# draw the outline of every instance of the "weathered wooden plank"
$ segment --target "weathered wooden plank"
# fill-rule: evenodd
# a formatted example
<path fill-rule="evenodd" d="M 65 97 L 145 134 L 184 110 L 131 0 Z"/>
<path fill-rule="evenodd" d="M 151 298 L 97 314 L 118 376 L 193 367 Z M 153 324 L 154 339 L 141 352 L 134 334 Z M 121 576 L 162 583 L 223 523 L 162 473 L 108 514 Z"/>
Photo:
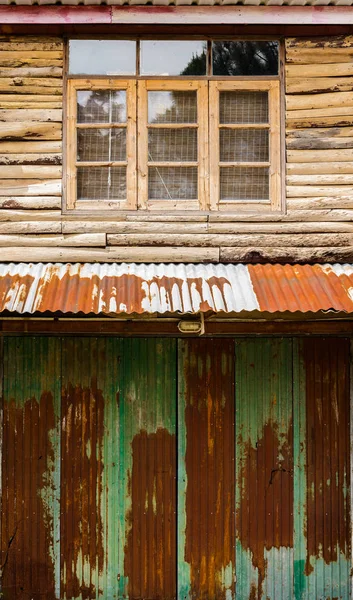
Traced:
<path fill-rule="evenodd" d="M 0 197 L 0 209 L 18 209 L 37 210 L 60 209 L 62 204 L 61 196 L 15 196 L 11 197 L 5 196 L 7 197 Z"/>
<path fill-rule="evenodd" d="M 353 137 L 330 138 L 320 137 L 309 137 L 291 138 L 287 135 L 286 141 L 286 145 L 287 149 L 299 149 L 303 150 L 318 149 L 326 149 L 353 148 Z"/>
<path fill-rule="evenodd" d="M 333 209 L 353 209 L 353 196 L 334 196 L 332 197 L 322 197 L 300 198 L 287 198 L 286 205 L 287 203 L 287 209 L 291 211 L 298 210 L 310 210 Z"/>
<path fill-rule="evenodd" d="M 106 238 L 105 234 L 99 233 L 94 234 L 50 235 L 45 234 L 41 235 L 12 234 L 12 235 L 0 234 L 0 247 L 106 247 Z"/>
<path fill-rule="evenodd" d="M 43 210 L 39 211 L 35 210 L 21 210 L 9 209 L 7 210 L 0 210 L 0 222 L 12 222 L 23 221 L 27 222 L 32 221 L 61 221 L 61 210 Z"/>
<path fill-rule="evenodd" d="M 290 139 L 307 138 L 311 139 L 314 138 L 336 138 L 338 139 L 348 137 L 353 137 L 353 127 L 332 127 L 328 128 L 316 128 L 312 129 L 308 128 L 298 129 L 286 129 L 286 140 Z"/>
<path fill-rule="evenodd" d="M 330 63 L 334 64 L 342 62 L 342 63 L 346 63 L 353 59 L 353 50 L 345 49 L 345 48 L 333 50 L 330 48 L 325 49 L 320 49 L 302 50 L 294 49 L 286 52 L 286 64 L 312 64 L 314 63 L 319 64 L 323 63 L 327 64 Z"/>
<path fill-rule="evenodd" d="M 43 59 L 27 57 L 28 58 L 3 58 L 2 55 L 3 53 L 0 52 L 0 66 L 8 68 L 23 68 L 27 67 L 34 68 L 43 68 L 54 67 L 63 68 L 63 59 L 56 59 L 44 58 Z"/>
<path fill-rule="evenodd" d="M 325 92 L 344 91 L 349 91 L 353 90 L 353 77 L 320 77 L 318 78 L 288 78 L 286 81 L 286 92 L 289 94 Z"/>
<path fill-rule="evenodd" d="M 328 174 L 316 173 L 314 174 L 302 174 L 290 175 L 286 177 L 286 184 L 289 186 L 300 186 L 304 185 L 317 186 L 327 186 L 325 185 L 334 186 L 353 185 L 353 174 Z"/>
<path fill-rule="evenodd" d="M 62 110 L 63 105 L 61 101 L 56 102 L 56 101 L 44 103 L 38 102 L 39 103 L 33 102 L 21 102 L 21 95 L 18 99 L 18 102 L 0 102 L 0 109 L 25 109 L 23 108 L 36 110 L 41 109 L 58 109 Z M 57 97 L 53 96 L 52 98 L 54 99 Z"/>
<path fill-rule="evenodd" d="M 35 77 L 33 78 L 50 77 L 48 78 L 55 77 L 62 78 L 63 72 L 63 68 L 51 65 L 47 67 L 39 67 L 35 66 L 27 67 L 8 67 L 0 66 L 0 78 L 17 77 Z"/>
<path fill-rule="evenodd" d="M 0 154 L 15 154 L 26 153 L 41 154 L 52 153 L 54 154 L 62 152 L 62 141 L 44 141 L 20 141 L 8 142 L 0 141 Z"/>
<path fill-rule="evenodd" d="M 0 139 L 5 140 L 26 139 L 30 140 L 33 139 L 60 140 L 62 137 L 62 127 L 61 123 L 43 123 L 34 121 L 32 122 L 22 122 L 0 123 Z"/>
<path fill-rule="evenodd" d="M 59 179 L 62 175 L 62 166 L 42 165 L 37 166 L 27 165 L 23 166 L 13 165 L 9 166 L 0 166 L 0 179 L 42 179 L 46 180 L 51 179 Z"/>
<path fill-rule="evenodd" d="M 315 109 L 331 107 L 339 107 L 344 105 L 353 106 L 353 93 L 349 92 L 333 92 L 333 93 L 298 95 L 287 95 L 285 101 L 287 111 L 309 109 Z"/>
<path fill-rule="evenodd" d="M 0 154 L 0 165 L 61 165 L 62 161 L 62 153 L 53 154 L 49 153 L 43 154 L 28 153 L 30 154 L 21 153 L 23 154 Z"/>
<path fill-rule="evenodd" d="M 353 245 L 353 234 L 322 233 L 320 234 L 239 234 L 235 235 L 227 234 L 176 234 L 107 234 L 107 244 L 114 246 L 182 246 L 187 247 L 192 246 L 213 247 L 252 246 L 256 247 L 267 246 L 291 246 L 295 247 L 338 246 Z"/>
<path fill-rule="evenodd" d="M 47 103 L 58 102 L 62 101 L 62 95 L 54 98 L 52 94 L 42 94 L 24 94 L 19 96 L 18 94 L 0 94 L 0 104 L 4 102 L 9 103 L 16 103 L 20 102 L 23 104 L 23 108 L 26 108 L 27 103 L 32 103 L 34 102 L 43 104 L 43 108 L 46 108 Z"/>
<path fill-rule="evenodd" d="M 353 258 L 353 246 L 344 247 L 318 248 L 272 248 L 257 248 L 253 246 L 248 248 L 220 248 L 220 262 L 251 262 L 255 263 L 264 262 L 270 262 L 285 263 L 283 262 L 310 263 L 340 262 L 344 261 L 351 262 Z"/>
<path fill-rule="evenodd" d="M 299 119 L 310 119 L 315 117 L 319 117 L 350 116 L 353 114 L 353 106 L 345 104 L 338 107 L 329 107 L 308 109 L 292 110 L 286 112 L 286 119 L 290 121 Z"/>
<path fill-rule="evenodd" d="M 129 222 L 112 220 L 108 221 L 102 221 L 94 220 L 86 221 L 82 219 L 73 221 L 65 220 L 65 218 L 71 218 L 63 216 L 63 233 L 105 232 L 106 233 L 168 233 L 166 232 L 174 233 L 179 231 L 181 233 L 207 233 L 207 223 L 190 223 L 186 222 L 164 223 L 156 223 L 152 222 L 148 223 L 140 222 Z M 72 218 L 77 218 L 77 216 Z"/>
<path fill-rule="evenodd" d="M 306 233 L 353 233 L 353 223 L 347 222 L 322 221 L 298 222 L 257 222 L 231 222 L 231 215 L 228 222 L 217 222 L 216 219 L 221 215 L 214 215 L 215 221 L 209 223 L 209 233 L 222 234 L 252 233 L 256 234 L 263 233 L 281 234 L 288 233 L 293 234 L 297 233 L 301 234 Z"/>
<path fill-rule="evenodd" d="M 27 86 L 40 86 L 43 88 L 49 88 L 53 87 L 56 88 L 60 86 L 60 80 L 55 77 L 38 78 L 32 77 L 13 77 L 15 78 L 8 77 L 4 77 L 0 79 L 0 91 L 8 88 L 12 89 L 21 88 Z M 49 90 L 45 90 L 47 94 Z M 40 92 L 43 93 L 43 90 Z"/>
<path fill-rule="evenodd" d="M 327 48 L 332 49 L 340 49 L 351 48 L 353 52 L 353 36 L 349 35 L 334 35 L 336 36 L 290 37 L 286 38 L 285 43 L 286 50 L 287 52 L 293 49 L 300 51 L 303 49 L 318 49 L 322 51 Z"/>
<path fill-rule="evenodd" d="M 353 116 L 351 114 L 344 116 L 337 116 L 315 117 L 292 118 L 286 118 L 286 126 L 292 128 L 315 127 L 336 127 L 349 126 L 353 124 Z"/>
<path fill-rule="evenodd" d="M 331 161 L 336 162 L 345 162 L 353 160 L 353 149 L 337 149 L 325 150 L 321 149 L 317 150 L 297 150 L 287 150 L 287 161 L 290 162 L 302 163 L 307 162 L 327 162 Z"/>
<path fill-rule="evenodd" d="M 37 94 L 41 95 L 43 91 L 40 86 L 35 84 L 34 80 L 28 79 L 28 81 L 34 83 L 26 85 L 22 85 L 19 83 L 13 83 L 17 81 L 17 78 L 12 80 L 13 84 L 4 83 L 5 79 L 0 79 L 0 92 L 15 92 L 20 95 L 33 95 Z M 47 87 L 45 90 L 46 94 L 52 94 L 53 97 L 58 96 L 62 96 L 63 89 L 61 84 L 54 87 Z M 60 80 L 56 80 L 58 84 Z"/>
<path fill-rule="evenodd" d="M 61 225 L 60 221 L 55 221 L 51 222 L 45 221 L 38 221 L 22 222 L 0 222 L 0 234 L 35 234 L 50 233 L 52 234 L 61 233 Z M 1 259 L 6 260 L 3 256 L 1 252 Z M 24 257 L 23 260 L 25 261 L 29 260 Z M 15 257 L 12 259 L 9 260 L 16 260 Z M 49 260 L 44 258 L 44 261 Z"/>
<path fill-rule="evenodd" d="M 0 180 L 0 196 L 12 196 L 41 195 L 45 196 L 56 195 L 61 195 L 62 185 L 61 179 L 57 180 L 53 179 L 48 181 L 35 179 L 15 180 L 8 179 L 6 180 Z"/>
<path fill-rule="evenodd" d="M 56 59 L 63 60 L 63 50 L 55 50 L 53 51 L 44 49 L 38 50 L 27 49 L 21 48 L 17 49 L 9 48 L 8 50 L 4 50 L 0 51 L 0 59 L 4 60 L 6 59 L 10 60 L 15 59 L 25 59 L 29 58 L 34 59 L 40 59 L 51 60 L 51 59 L 58 60 Z"/>
<path fill-rule="evenodd" d="M 37 38 L 32 41 L 32 36 L 28 36 L 28 38 L 18 37 L 13 36 L 8 38 L 3 37 L 0 41 L 0 51 L 16 51 L 20 50 L 25 51 L 47 51 L 47 52 L 63 50 L 63 40 L 59 38 L 45 39 Z"/>
<path fill-rule="evenodd" d="M 30 109 L 24 108 L 22 109 L 14 109 L 0 110 L 0 121 L 3 122 L 11 121 L 9 122 L 18 121 L 21 123 L 34 122 L 62 122 L 62 109 L 50 109 L 46 108 L 40 109 Z"/>
<path fill-rule="evenodd" d="M 59 261 L 76 262 L 172 262 L 219 262 L 219 248 L 183 248 L 167 247 L 163 248 L 149 247 L 140 248 L 136 247 L 106 248 L 107 249 L 96 248 L 92 249 L 86 248 L 57 248 L 49 247 L 37 248 L 12 247 L 1 249 L 1 260 L 4 262 L 20 262 L 25 261 L 38 262 Z"/>
<path fill-rule="evenodd" d="M 341 63 L 323 63 L 317 64 L 286 65 L 285 70 L 287 78 L 306 77 L 310 78 L 323 77 L 340 77 L 353 75 L 353 66 L 352 62 Z"/>
<path fill-rule="evenodd" d="M 336 196 L 340 194 L 344 196 L 353 195 L 353 187 L 345 186 L 335 186 L 325 185 L 321 186 L 309 185 L 288 185 L 286 188 L 286 193 L 287 197 L 302 197 L 325 196 Z M 349 218 L 353 217 L 352 213 Z"/>
<path fill-rule="evenodd" d="M 287 163 L 287 175 L 314 175 L 312 176 L 323 174 L 327 175 L 342 174 L 353 174 L 353 162 L 328 162 L 324 163 Z M 0 157 L 0 163 L 1 161 L 1 155 Z"/>

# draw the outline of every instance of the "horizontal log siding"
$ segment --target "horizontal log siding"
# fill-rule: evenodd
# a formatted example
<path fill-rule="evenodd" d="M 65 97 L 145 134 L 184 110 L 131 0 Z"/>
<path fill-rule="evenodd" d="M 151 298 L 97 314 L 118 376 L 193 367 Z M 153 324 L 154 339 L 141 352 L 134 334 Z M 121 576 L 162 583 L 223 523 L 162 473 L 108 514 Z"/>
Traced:
<path fill-rule="evenodd" d="M 64 44 L 61 38 L 0 36 L 0 261 L 162 261 L 185 262 L 189 261 L 300 262 L 353 261 L 353 40 L 351 36 L 308 39 L 286 39 L 285 57 L 286 153 L 286 209 L 284 213 L 206 213 L 187 212 L 156 214 L 145 211 L 129 213 L 87 212 L 62 214 L 62 129 Z"/>
<path fill-rule="evenodd" d="M 351 211 L 353 207 L 353 95 L 352 65 L 353 36 L 307 39 L 286 39 L 285 85 L 286 89 L 286 147 L 287 153 L 286 180 L 287 212 L 292 215 L 301 215 L 303 211 L 312 212 L 312 219 L 322 220 L 323 211 L 328 211 L 327 222 L 332 215 L 347 213 L 345 219 L 347 223 L 352 220 Z M 337 231 L 331 239 L 331 245 L 336 248 L 342 240 L 342 234 Z M 333 255 L 339 257 L 341 252 L 335 249 Z M 353 256 L 345 252 L 347 260 L 352 260 Z M 345 251 L 346 242 L 340 247 Z"/>

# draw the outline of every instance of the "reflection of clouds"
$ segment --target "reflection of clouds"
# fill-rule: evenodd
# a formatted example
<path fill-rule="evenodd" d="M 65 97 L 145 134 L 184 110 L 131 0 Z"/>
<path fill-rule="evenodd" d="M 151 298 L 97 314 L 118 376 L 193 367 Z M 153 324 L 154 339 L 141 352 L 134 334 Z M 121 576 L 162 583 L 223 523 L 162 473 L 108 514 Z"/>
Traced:
<path fill-rule="evenodd" d="M 166 76 L 181 75 L 184 70 L 195 57 L 203 55 L 206 51 L 208 44 L 204 41 L 179 41 L 175 40 L 161 41 L 152 41 L 141 41 L 141 75 L 159 75 Z M 206 55 L 205 57 L 205 69 L 206 67 Z"/>
<path fill-rule="evenodd" d="M 136 69 L 136 42 L 128 40 L 70 40 L 69 45 L 69 70 L 71 74 L 96 74 L 119 75 L 135 75 Z"/>
<path fill-rule="evenodd" d="M 174 98 L 172 92 L 150 92 L 148 96 L 148 120 L 150 123 L 157 120 L 161 117 L 164 116 L 167 111 L 171 109 L 174 103 Z"/>

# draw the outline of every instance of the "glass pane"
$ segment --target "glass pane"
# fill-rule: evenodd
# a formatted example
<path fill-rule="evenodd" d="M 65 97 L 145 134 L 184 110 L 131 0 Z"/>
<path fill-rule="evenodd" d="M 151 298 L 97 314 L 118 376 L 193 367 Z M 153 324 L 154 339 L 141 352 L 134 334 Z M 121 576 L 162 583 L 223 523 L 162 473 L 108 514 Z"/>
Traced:
<path fill-rule="evenodd" d="M 266 76 L 278 74 L 279 54 L 279 45 L 278 41 L 219 41 L 212 43 L 212 57 L 213 75 L 220 76 Z"/>
<path fill-rule="evenodd" d="M 77 91 L 77 119 L 78 123 L 126 123 L 126 92 L 121 90 L 117 91 L 109 90 L 98 90 L 94 91 Z"/>
<path fill-rule="evenodd" d="M 197 199 L 198 185 L 197 187 L 198 171 L 196 167 L 149 167 L 148 194 L 148 199 L 180 200 Z"/>
<path fill-rule="evenodd" d="M 126 167 L 91 167 L 86 167 L 78 168 L 77 173 L 77 200 L 117 200 L 126 199 Z"/>
<path fill-rule="evenodd" d="M 126 129 L 93 129 L 79 129 L 77 132 L 77 161 L 122 161 L 126 160 Z"/>
<path fill-rule="evenodd" d="M 125 40 L 70 40 L 69 45 L 69 74 L 124 75 L 136 75 L 136 42 Z"/>
<path fill-rule="evenodd" d="M 189 75 L 199 76 L 206 75 L 207 53 L 207 43 L 203 41 L 141 41 L 140 48 L 140 75 L 157 75 L 166 76 Z"/>
<path fill-rule="evenodd" d="M 261 129 L 259 130 L 243 129 L 220 129 L 220 160 L 226 162 L 264 162 L 269 160 L 269 131 Z"/>
<path fill-rule="evenodd" d="M 220 199 L 224 201 L 243 200 L 252 201 L 269 200 L 269 169 L 260 167 L 224 167 L 220 169 Z"/>
<path fill-rule="evenodd" d="M 268 92 L 250 92 L 224 91 L 220 93 L 220 124 L 248 124 L 246 123 L 257 124 L 268 123 Z"/>
<path fill-rule="evenodd" d="M 197 91 L 157 91 L 155 92 L 148 92 L 148 123 L 197 123 Z"/>
<path fill-rule="evenodd" d="M 162 129 L 150 129 L 148 136 L 148 160 L 153 161 L 197 161 L 197 129 Z"/>

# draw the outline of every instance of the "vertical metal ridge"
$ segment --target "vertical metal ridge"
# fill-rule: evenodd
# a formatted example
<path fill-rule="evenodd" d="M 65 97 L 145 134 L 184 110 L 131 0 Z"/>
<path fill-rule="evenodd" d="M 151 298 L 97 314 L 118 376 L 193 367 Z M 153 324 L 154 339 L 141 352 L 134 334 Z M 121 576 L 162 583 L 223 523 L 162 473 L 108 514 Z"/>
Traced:
<path fill-rule="evenodd" d="M 3 566 L 2 589 L 5 597 L 14 598 L 20 595 L 44 595 L 51 598 L 59 598 L 59 587 L 57 565 L 59 558 L 58 520 L 59 516 L 57 501 L 60 468 L 58 434 L 60 415 L 60 396 L 56 374 L 60 366 L 59 359 L 60 352 L 58 340 L 53 338 L 14 338 L 4 340 L 4 382 L 3 407 L 4 411 L 3 434 L 6 451 L 2 456 L 2 486 L 5 491 L 2 498 L 1 562 Z"/>
<path fill-rule="evenodd" d="M 224 340 L 189 339 L 179 341 L 179 396 L 178 419 L 178 463 L 179 467 L 178 488 L 178 541 L 179 565 L 178 598 L 234 598 L 235 553 L 234 460 L 235 445 L 234 430 L 234 340 Z"/>
<path fill-rule="evenodd" d="M 307 548 L 305 571 L 307 579 L 307 598 L 318 597 L 339 597 L 344 600 L 350 598 L 350 572 L 351 550 L 350 527 L 350 499 L 349 408 L 349 343 L 348 339 L 332 338 L 311 339 L 304 340 L 304 350 L 306 381 L 306 416 L 307 488 L 306 507 L 307 515 L 305 532 Z"/>
<path fill-rule="evenodd" d="M 292 597 L 293 567 L 292 507 L 293 503 L 292 408 L 292 343 L 290 339 L 264 339 L 239 339 L 236 344 L 236 504 L 238 518 L 236 526 L 237 552 L 236 558 L 237 580 L 236 594 L 241 598 L 263 598 L 282 599 Z"/>

